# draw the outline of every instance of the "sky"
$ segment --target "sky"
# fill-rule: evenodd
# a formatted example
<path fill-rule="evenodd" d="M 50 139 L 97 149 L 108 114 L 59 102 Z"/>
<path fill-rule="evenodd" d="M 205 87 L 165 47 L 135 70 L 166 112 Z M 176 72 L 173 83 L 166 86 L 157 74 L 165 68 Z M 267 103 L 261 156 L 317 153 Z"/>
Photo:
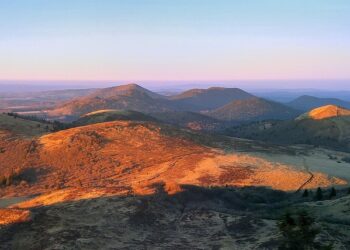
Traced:
<path fill-rule="evenodd" d="M 271 0 L 76 0 L 0 0 L 0 80 L 33 81 L 37 80 L 68 81 L 86 80 L 91 81 L 216 81 L 257 80 L 350 80 L 350 0 L 295 0 L 291 1 Z M 305 81 L 300 81 L 300 87 L 318 87 L 305 85 Z"/>

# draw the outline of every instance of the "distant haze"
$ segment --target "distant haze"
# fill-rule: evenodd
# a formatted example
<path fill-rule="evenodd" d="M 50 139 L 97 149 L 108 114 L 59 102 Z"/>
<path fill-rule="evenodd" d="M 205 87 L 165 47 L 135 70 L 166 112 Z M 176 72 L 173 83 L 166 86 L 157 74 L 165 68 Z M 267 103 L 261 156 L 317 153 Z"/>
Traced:
<path fill-rule="evenodd" d="M 261 80 L 249 81 L 245 80 L 225 81 L 153 81 L 126 81 L 128 80 L 106 81 L 102 80 L 98 81 L 48 81 L 38 81 L 0 80 L 0 92 L 12 92 L 35 91 L 67 89 L 100 88 L 115 86 L 133 82 L 138 84 L 144 87 L 149 88 L 155 91 L 167 91 L 176 90 L 181 91 L 193 88 L 206 88 L 215 86 L 222 87 L 228 87 L 241 88 L 245 90 L 256 92 L 262 94 L 271 92 L 296 93 L 309 94 L 315 92 L 320 92 L 329 93 L 330 95 L 325 94 L 325 96 L 332 96 L 331 92 L 344 91 L 350 91 L 350 80 Z"/>

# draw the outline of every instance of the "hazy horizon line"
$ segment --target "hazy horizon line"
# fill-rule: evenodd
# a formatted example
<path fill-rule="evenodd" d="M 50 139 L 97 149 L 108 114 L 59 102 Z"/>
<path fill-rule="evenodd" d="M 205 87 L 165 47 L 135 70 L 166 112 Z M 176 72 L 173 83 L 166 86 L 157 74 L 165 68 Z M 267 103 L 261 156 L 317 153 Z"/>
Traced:
<path fill-rule="evenodd" d="M 278 78 L 266 79 L 253 79 L 255 78 L 249 79 L 208 79 L 210 80 L 204 79 L 137 79 L 139 80 L 131 79 L 1 79 L 0 77 L 0 82 L 7 81 L 14 82 L 12 81 L 35 82 L 112 82 L 143 82 L 141 81 L 150 82 L 194 82 L 192 81 L 207 82 L 220 81 L 224 82 L 237 81 L 245 81 L 249 82 L 256 81 L 350 81 L 350 78 L 331 78 L 327 79 L 309 78 L 295 78 L 287 79 L 283 78 L 279 79 Z"/>

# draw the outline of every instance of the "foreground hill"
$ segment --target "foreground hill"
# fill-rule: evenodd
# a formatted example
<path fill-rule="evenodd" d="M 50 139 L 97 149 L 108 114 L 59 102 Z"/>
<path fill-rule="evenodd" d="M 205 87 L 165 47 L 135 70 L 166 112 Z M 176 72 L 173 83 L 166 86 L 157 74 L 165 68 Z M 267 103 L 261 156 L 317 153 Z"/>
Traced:
<path fill-rule="evenodd" d="M 220 120 L 241 122 L 242 121 L 248 121 L 270 119 L 289 119 L 297 116 L 298 112 L 290 108 L 278 103 L 270 101 L 260 98 L 248 98 L 250 99 L 239 100 L 233 101 L 226 105 L 215 110 L 205 113 L 210 116 Z"/>
<path fill-rule="evenodd" d="M 114 121 L 77 127 L 31 138 L 19 138 L 8 140 L 0 140 L 0 198 L 0 245 L 5 249 L 50 249 L 54 246 L 75 249 L 123 248 L 128 249 L 158 248 L 201 248 L 214 247 L 248 249 L 258 246 L 262 249 L 277 248 L 279 235 L 276 222 L 283 210 L 292 206 L 294 202 L 312 201 L 312 198 L 300 201 L 300 193 L 286 193 L 277 190 L 293 191 L 303 188 L 327 187 L 346 184 L 346 180 L 316 171 L 307 170 L 297 164 L 289 164 L 246 153 L 238 146 L 248 144 L 247 148 L 257 150 L 259 143 L 196 133 L 150 122 Z M 346 229 L 335 241 L 341 246 L 347 243 Z M 329 231 L 340 230 L 335 224 L 326 226 L 326 238 L 331 240 Z M 279 148 L 263 144 L 270 154 Z"/>
<path fill-rule="evenodd" d="M 197 111 L 210 110 L 215 109 L 228 103 L 237 100 L 241 100 L 254 97 L 252 95 L 240 89 L 236 88 L 230 88 L 213 87 L 206 89 L 195 89 L 189 90 L 177 95 L 171 97 L 169 98 L 175 102 L 177 106 L 188 111 Z"/>
<path fill-rule="evenodd" d="M 304 95 L 286 104 L 288 105 L 288 106 L 298 110 L 305 111 L 306 111 L 319 107 L 327 105 L 335 105 L 347 108 L 350 108 L 350 102 L 334 98 L 321 98 L 305 95 Z"/>
<path fill-rule="evenodd" d="M 213 141 L 215 137 L 212 138 L 201 134 L 194 134 L 166 126 L 162 126 L 152 123 L 122 121 L 101 123 L 64 130 L 39 137 L 33 140 L 24 140 L 20 143 L 4 141 L 0 143 L 4 153 L 0 153 L 0 160 L 2 164 L 0 175 L 6 176 L 15 170 L 19 173 L 28 172 L 35 174 L 35 181 L 21 185 L 15 185 L 0 189 L 0 195 L 13 193 L 19 195 L 41 193 L 66 187 L 112 187 L 139 193 L 150 192 L 154 183 L 163 182 L 170 189 L 182 184 L 205 185 L 230 185 L 245 186 L 249 185 L 268 186 L 276 189 L 287 190 L 297 189 L 309 178 L 309 174 L 284 164 L 278 166 L 268 161 L 252 156 L 246 155 L 226 154 L 203 145 L 199 141 Z M 308 185 L 312 187 L 334 183 L 324 175 L 315 173 L 318 177 Z M 284 178 L 286 182 L 279 182 Z"/>
<path fill-rule="evenodd" d="M 310 111 L 294 120 L 281 122 L 273 121 L 259 122 L 228 129 L 227 133 L 231 135 L 246 138 L 285 144 L 309 144 L 317 146 L 324 146 L 343 151 L 350 151 L 350 110 L 342 108 L 336 106 L 328 105 Z"/>
<path fill-rule="evenodd" d="M 165 100 L 162 96 L 141 87 L 135 84 L 126 85 L 98 90 L 85 97 L 77 98 L 58 107 L 48 112 L 49 116 L 54 117 L 60 117 L 63 119 L 71 117 L 71 120 L 79 117 L 82 115 L 99 110 L 108 109 L 129 110 L 133 110 L 146 113 L 163 111 L 167 110 L 171 110 L 171 106 L 168 100 Z"/>

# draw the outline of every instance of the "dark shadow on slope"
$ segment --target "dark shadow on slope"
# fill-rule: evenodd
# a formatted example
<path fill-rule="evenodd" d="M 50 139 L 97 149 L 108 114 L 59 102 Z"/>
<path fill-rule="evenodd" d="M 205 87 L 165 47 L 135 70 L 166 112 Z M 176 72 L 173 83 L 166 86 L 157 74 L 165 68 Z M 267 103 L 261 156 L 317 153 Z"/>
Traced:
<path fill-rule="evenodd" d="M 171 249 L 218 249 L 231 244 L 239 248 L 277 249 L 279 242 L 278 232 L 275 221 L 283 214 L 286 209 L 292 209 L 294 205 L 306 200 L 299 194 L 282 192 L 260 187 L 217 187 L 207 188 L 195 186 L 182 186 L 183 191 L 170 195 L 165 192 L 163 184 L 157 184 L 155 194 L 142 196 L 136 195 L 104 197 L 77 201 L 70 201 L 47 206 L 32 208 L 33 219 L 29 222 L 8 226 L 0 229 L 0 249 L 44 249 L 55 246 L 60 246 L 66 249 L 103 249 L 107 248 L 122 249 L 148 249 L 152 248 Z"/>

